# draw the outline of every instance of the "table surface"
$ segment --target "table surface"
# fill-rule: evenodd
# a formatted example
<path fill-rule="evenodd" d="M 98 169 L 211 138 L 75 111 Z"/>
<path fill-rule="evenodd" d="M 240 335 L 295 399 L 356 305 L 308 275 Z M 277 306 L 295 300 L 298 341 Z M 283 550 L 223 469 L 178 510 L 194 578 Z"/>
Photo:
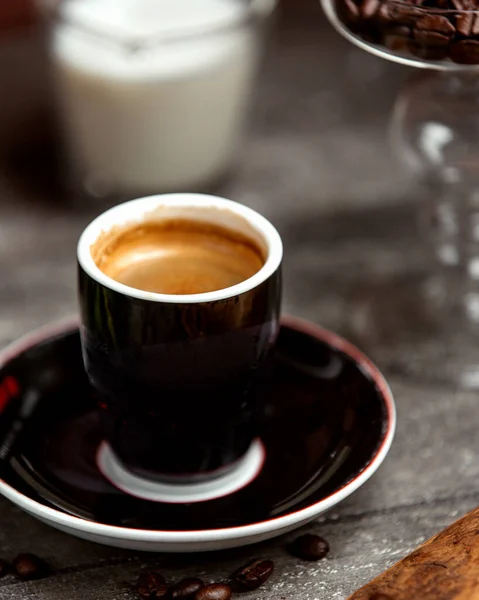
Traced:
<path fill-rule="evenodd" d="M 350 299 L 381 277 L 386 281 L 395 273 L 416 273 L 423 252 L 413 223 L 418 204 L 405 193 L 409 182 L 389 150 L 387 126 L 392 105 L 409 71 L 364 54 L 340 39 L 325 22 L 318 5 L 298 2 L 297 10 L 284 13 L 277 23 L 260 82 L 251 128 L 234 175 L 220 191 L 265 213 L 279 228 L 285 240 L 285 310 L 344 333 L 354 309 Z M 295 534 L 254 547 L 214 554 L 173 557 L 136 553 L 91 544 L 59 533 L 31 518 L 6 501 L 0 500 L 0 555 L 10 561 L 18 552 L 31 551 L 46 559 L 55 569 L 51 576 L 38 582 L 20 583 L 10 576 L 0 580 L 0 598 L 100 600 L 135 597 L 124 582 L 132 582 L 142 565 L 156 565 L 170 580 L 193 574 L 218 581 L 252 556 L 269 556 L 276 561 L 276 572 L 264 587 L 244 598 L 321 600 L 343 598 L 479 502 L 477 453 L 479 430 L 473 417 L 477 402 L 476 394 L 449 389 L 437 382 L 408 379 L 383 359 L 381 348 L 368 348 L 373 359 L 385 369 L 398 405 L 397 437 L 387 460 L 370 482 L 335 509 L 304 529 L 327 537 L 332 549 L 328 558 L 316 564 L 305 563 L 286 555 L 283 544 Z M 0 347 L 39 325 L 75 313 L 75 245 L 80 231 L 102 207 L 69 204 L 59 192 L 48 152 L 43 145 L 42 108 L 48 97 L 43 59 L 33 35 L 6 40 L 0 44 L 0 156 Z M 23 142 L 13 149 L 9 141 L 13 132 Z"/>

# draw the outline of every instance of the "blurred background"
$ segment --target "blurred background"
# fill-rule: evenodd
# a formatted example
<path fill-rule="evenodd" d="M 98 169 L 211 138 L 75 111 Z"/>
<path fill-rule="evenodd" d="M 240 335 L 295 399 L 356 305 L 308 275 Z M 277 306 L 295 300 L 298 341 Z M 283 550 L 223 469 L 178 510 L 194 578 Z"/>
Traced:
<path fill-rule="evenodd" d="M 409 175 L 400 169 L 390 150 L 387 126 L 394 101 L 408 70 L 368 55 L 347 43 L 328 25 L 317 0 L 281 0 L 261 37 L 252 29 L 243 29 L 247 37 L 218 38 L 225 48 L 230 42 L 239 77 L 234 81 L 233 68 L 228 68 L 230 80 L 211 82 L 225 95 L 222 104 L 232 106 L 229 124 L 234 152 L 220 176 L 196 182 L 181 172 L 175 186 L 186 190 L 207 189 L 249 205 L 264 213 L 278 226 L 285 240 L 285 310 L 313 320 L 344 333 L 350 334 L 351 302 L 363 293 L 364 282 L 385 276 L 394 283 L 395 276 L 412 270 L 420 275 L 426 259 L 408 240 L 418 238 L 413 226 L 414 208 L 409 209 Z M 140 186 L 109 189 L 103 182 L 87 189 L 83 171 L 110 155 L 107 145 L 101 157 L 85 145 L 83 137 L 96 129 L 88 111 L 89 94 L 98 93 L 85 73 L 81 48 L 72 46 L 70 67 L 61 70 L 59 56 L 68 56 L 62 41 L 73 39 L 74 19 L 69 22 L 67 16 L 41 17 L 31 0 L 1 0 L 0 13 L 0 347 L 34 327 L 76 312 L 75 249 L 79 233 L 91 218 L 116 201 L 144 193 Z M 117 106 L 103 112 L 112 132 L 116 121 L 135 127 L 135 117 L 150 109 L 144 106 L 127 113 Z M 212 149 L 208 155 L 224 154 L 230 140 L 216 140 L 203 131 Z M 160 140 L 168 157 L 183 152 L 170 138 Z M 242 53 L 253 48 L 251 39 L 267 40 L 252 60 Z M 166 111 L 168 94 L 181 93 L 181 88 L 158 89 Z M 253 76 L 245 66 L 259 57 L 259 75 Z M 208 90 L 193 96 L 196 104 L 208 104 Z M 183 133 L 190 127 L 196 141 L 194 126 L 182 115 Z M 250 91 L 244 108 L 237 103 L 246 88 Z M 128 51 L 135 61 L 142 55 L 134 45 Z M 245 125 L 239 125 L 239 112 L 246 112 Z M 150 192 L 165 191 L 153 181 Z M 205 54 L 217 52 L 217 46 L 205 47 Z M 118 157 L 131 165 L 129 155 Z M 229 86 L 236 86 L 236 92 L 228 95 Z M 190 81 L 186 69 L 182 84 Z M 119 54 L 117 45 L 107 50 Z"/>

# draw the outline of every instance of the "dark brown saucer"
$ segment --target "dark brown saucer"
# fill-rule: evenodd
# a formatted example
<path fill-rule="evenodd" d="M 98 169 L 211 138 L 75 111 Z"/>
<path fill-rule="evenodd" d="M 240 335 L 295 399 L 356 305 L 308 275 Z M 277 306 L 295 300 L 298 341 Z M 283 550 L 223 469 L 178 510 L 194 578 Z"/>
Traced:
<path fill-rule="evenodd" d="M 96 456 L 103 438 L 98 411 L 83 369 L 79 336 L 76 322 L 47 327 L 19 341 L 0 355 L 0 492 L 27 511 L 53 526 L 78 536 L 111 545 L 157 551 L 192 551 L 224 548 L 248 544 L 278 535 L 308 522 L 352 493 L 370 477 L 383 461 L 391 444 L 395 427 L 395 408 L 389 388 L 380 373 L 357 349 L 335 335 L 307 322 L 285 317 L 276 351 L 274 372 L 267 390 L 267 403 L 262 441 L 265 451 L 265 462 L 256 478 L 234 493 L 207 501 L 188 503 L 152 502 L 126 494 L 110 484 L 97 467 Z"/>

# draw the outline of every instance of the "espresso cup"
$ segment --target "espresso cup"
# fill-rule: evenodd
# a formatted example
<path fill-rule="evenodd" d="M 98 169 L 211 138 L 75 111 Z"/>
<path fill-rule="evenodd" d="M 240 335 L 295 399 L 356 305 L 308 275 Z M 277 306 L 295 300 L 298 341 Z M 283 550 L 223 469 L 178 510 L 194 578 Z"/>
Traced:
<path fill-rule="evenodd" d="M 87 374 L 96 393 L 103 418 L 105 442 L 120 467 L 135 476 L 158 482 L 178 483 L 204 481 L 226 473 L 245 456 L 259 434 L 262 411 L 262 388 L 272 350 L 279 330 L 282 246 L 279 234 L 269 221 L 253 210 L 230 200 L 199 194 L 170 194 L 143 198 L 118 205 L 99 216 L 85 229 L 78 243 L 78 276 L 82 350 Z M 102 254 L 110 251 L 109 236 L 134 227 L 137 241 L 150 228 L 183 221 L 193 222 L 206 232 L 220 228 L 249 241 L 261 252 L 262 266 L 251 276 L 229 287 L 201 293 L 159 293 L 133 287 L 111 277 L 101 268 Z"/>

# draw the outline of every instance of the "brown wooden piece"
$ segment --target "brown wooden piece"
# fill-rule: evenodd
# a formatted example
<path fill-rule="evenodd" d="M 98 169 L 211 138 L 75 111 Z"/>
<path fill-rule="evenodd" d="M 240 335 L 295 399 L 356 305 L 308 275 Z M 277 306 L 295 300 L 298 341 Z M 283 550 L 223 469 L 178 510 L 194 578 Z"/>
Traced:
<path fill-rule="evenodd" d="M 370 600 L 380 594 L 393 600 L 479 600 L 479 508 L 476 508 L 425 543 L 351 596 L 348 600 Z"/>

